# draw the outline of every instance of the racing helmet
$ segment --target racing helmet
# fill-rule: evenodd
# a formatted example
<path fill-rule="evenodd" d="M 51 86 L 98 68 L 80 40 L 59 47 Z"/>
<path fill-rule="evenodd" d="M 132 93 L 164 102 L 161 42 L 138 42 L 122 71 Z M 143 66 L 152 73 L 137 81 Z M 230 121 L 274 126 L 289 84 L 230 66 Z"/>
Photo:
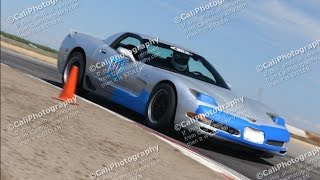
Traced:
<path fill-rule="evenodd" d="M 174 68 L 179 71 L 184 71 L 186 70 L 188 66 L 189 56 L 183 53 L 177 52 L 178 51 L 173 51 L 173 54 L 171 59 L 171 63 Z"/>

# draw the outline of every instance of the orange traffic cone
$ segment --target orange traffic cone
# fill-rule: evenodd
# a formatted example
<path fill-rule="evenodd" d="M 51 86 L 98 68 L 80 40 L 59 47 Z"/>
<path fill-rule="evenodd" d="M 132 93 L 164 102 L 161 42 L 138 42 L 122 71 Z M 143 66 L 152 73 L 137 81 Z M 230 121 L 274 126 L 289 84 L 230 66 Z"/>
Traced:
<path fill-rule="evenodd" d="M 63 89 L 58 98 L 54 98 L 60 100 L 66 102 L 64 101 L 72 102 L 69 104 L 75 104 L 75 95 L 77 83 L 78 73 L 79 70 L 77 66 L 72 66 L 68 76 L 67 82 L 65 84 Z"/>

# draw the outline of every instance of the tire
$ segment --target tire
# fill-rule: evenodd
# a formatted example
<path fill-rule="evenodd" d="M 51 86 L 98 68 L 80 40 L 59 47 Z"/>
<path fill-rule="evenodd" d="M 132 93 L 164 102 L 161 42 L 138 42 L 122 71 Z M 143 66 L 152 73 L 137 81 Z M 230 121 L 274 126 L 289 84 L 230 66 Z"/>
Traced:
<path fill-rule="evenodd" d="M 86 93 L 87 91 L 86 92 L 83 88 L 83 84 L 85 68 L 85 62 L 84 55 L 80 52 L 73 52 L 70 56 L 63 70 L 62 79 L 62 85 L 64 86 L 66 82 L 70 71 L 72 66 L 76 66 L 79 68 L 77 84 L 76 94 L 81 95 Z"/>
<path fill-rule="evenodd" d="M 176 95 L 175 91 L 172 86 L 166 83 L 162 83 L 162 84 L 157 85 L 152 92 L 148 101 L 146 110 L 145 114 L 146 122 L 147 126 L 153 129 L 154 129 L 165 132 L 169 132 L 173 130 L 173 121 L 175 116 L 176 104 Z"/>

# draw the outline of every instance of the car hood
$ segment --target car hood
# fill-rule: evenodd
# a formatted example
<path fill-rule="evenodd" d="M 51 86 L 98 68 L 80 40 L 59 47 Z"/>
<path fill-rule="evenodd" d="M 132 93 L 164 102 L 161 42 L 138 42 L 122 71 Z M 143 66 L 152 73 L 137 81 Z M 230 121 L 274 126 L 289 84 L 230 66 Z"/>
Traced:
<path fill-rule="evenodd" d="M 230 90 L 217 86 L 198 80 L 182 75 L 177 75 L 184 80 L 186 85 L 190 88 L 198 90 L 203 92 L 213 97 L 217 103 L 219 107 L 229 104 L 233 101 L 237 100 L 238 103 L 233 107 L 226 108 L 222 111 L 238 116 L 247 121 L 251 121 L 247 118 L 251 118 L 256 120 L 255 124 L 261 125 L 265 125 L 279 128 L 284 127 L 275 123 L 266 113 L 270 113 L 275 114 L 275 111 L 271 109 L 271 108 L 260 102 L 249 98 L 238 95 L 234 92 Z M 246 116 L 241 115 L 242 111 L 246 111 Z M 239 106 L 243 106 L 243 110 L 239 111 Z"/>

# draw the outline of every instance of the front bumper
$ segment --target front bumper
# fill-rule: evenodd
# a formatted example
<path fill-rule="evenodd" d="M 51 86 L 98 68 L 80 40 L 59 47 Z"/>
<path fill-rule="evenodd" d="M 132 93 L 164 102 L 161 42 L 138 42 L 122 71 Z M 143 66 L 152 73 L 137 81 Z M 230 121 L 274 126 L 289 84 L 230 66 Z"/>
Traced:
<path fill-rule="evenodd" d="M 262 125 L 257 124 L 232 115 L 224 112 L 218 112 L 207 117 L 207 119 L 212 120 L 211 124 L 205 124 L 201 122 L 197 121 L 193 123 L 191 128 L 194 130 L 201 131 L 202 134 L 210 136 L 217 138 L 226 140 L 244 145 L 248 147 L 274 154 L 281 155 L 285 155 L 288 149 L 285 145 L 290 139 L 290 135 L 285 127 L 281 128 L 273 127 Z M 264 133 L 264 138 L 263 142 L 259 143 L 255 143 L 245 139 L 244 136 L 244 129 L 247 127 L 261 131 Z M 203 106 L 199 105 L 195 113 L 198 114 L 204 114 L 208 112 L 214 108 L 211 107 Z M 218 123 L 222 126 L 217 126 Z"/>

